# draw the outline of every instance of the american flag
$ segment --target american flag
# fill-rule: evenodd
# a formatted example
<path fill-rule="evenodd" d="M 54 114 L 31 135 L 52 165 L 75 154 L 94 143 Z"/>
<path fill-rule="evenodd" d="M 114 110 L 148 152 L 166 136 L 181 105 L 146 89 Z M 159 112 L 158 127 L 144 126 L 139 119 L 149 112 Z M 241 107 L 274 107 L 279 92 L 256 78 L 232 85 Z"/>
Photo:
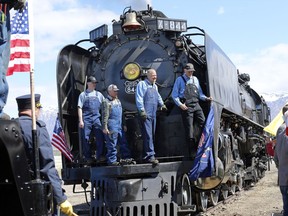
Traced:
<path fill-rule="evenodd" d="M 30 36 L 29 31 L 28 8 L 28 2 L 26 2 L 26 4 L 22 11 L 17 11 L 13 17 L 12 18 L 10 23 L 11 25 L 11 39 L 10 50 L 11 54 L 10 55 L 10 60 L 7 72 L 7 76 L 11 75 L 15 72 L 30 72 L 31 67 L 30 52 Z"/>
<path fill-rule="evenodd" d="M 58 117 L 57 117 L 54 129 L 53 131 L 52 140 L 51 142 L 53 146 L 59 150 L 69 161 L 71 161 L 73 160 L 73 156 L 71 153 L 66 141 L 65 137 L 64 132 L 61 125 L 59 120 Z"/>

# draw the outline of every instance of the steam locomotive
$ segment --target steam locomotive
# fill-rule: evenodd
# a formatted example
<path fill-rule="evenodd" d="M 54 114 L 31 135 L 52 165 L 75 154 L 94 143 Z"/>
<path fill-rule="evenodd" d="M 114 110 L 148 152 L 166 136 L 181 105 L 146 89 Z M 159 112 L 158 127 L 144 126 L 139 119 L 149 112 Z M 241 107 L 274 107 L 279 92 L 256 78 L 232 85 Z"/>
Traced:
<path fill-rule="evenodd" d="M 75 159 L 72 163 L 63 158 L 62 178 L 66 184 L 77 184 L 87 181 L 91 182 L 91 192 L 90 215 L 96 216 L 109 215 L 149 215 L 153 216 L 190 215 L 197 211 L 205 211 L 209 205 L 216 205 L 220 199 L 226 199 L 228 195 L 257 181 L 264 176 L 267 162 L 263 129 L 270 122 L 270 113 L 269 108 L 262 97 L 249 86 L 250 79 L 248 74 L 241 74 L 222 50 L 203 29 L 196 27 L 187 27 L 187 20 L 167 18 L 161 11 L 154 10 L 148 6 L 146 10 L 136 11 L 129 7 L 125 8 L 118 21 L 114 20 L 112 25 L 113 33 L 108 37 L 108 26 L 105 24 L 91 31 L 89 39 L 85 39 L 74 44 L 65 46 L 59 53 L 57 63 L 57 82 L 59 113 L 59 118 L 64 130 L 67 141 L 71 147 Z M 81 92 L 85 90 L 87 79 L 92 74 L 99 82 L 96 89 L 106 95 L 107 87 L 111 84 L 116 84 L 120 90 L 118 96 L 121 100 L 128 129 L 126 136 L 134 158 L 138 163 L 133 165 L 111 166 L 96 162 L 89 166 L 82 162 L 82 148 L 79 139 L 77 107 L 78 97 Z M 196 70 L 194 74 L 199 80 L 203 93 L 213 98 L 212 104 L 205 102 L 200 102 L 206 118 L 212 105 L 214 110 L 214 124 L 213 153 L 215 162 L 214 171 L 211 177 L 200 178 L 195 181 L 191 181 L 188 174 L 193 165 L 193 160 L 186 155 L 189 150 L 185 144 L 185 135 L 179 108 L 172 102 L 171 95 L 173 85 L 177 77 L 182 75 L 183 67 L 188 63 L 193 63 Z M 158 113 L 155 141 L 155 152 L 160 164 L 154 167 L 149 164 L 142 162 L 142 141 L 135 102 L 135 91 L 137 83 L 144 78 L 149 67 L 156 69 L 158 77 L 157 81 L 158 89 L 169 110 L 165 113 Z M 81 44 L 93 44 L 86 48 Z M 95 141 L 91 136 L 91 142 Z"/>

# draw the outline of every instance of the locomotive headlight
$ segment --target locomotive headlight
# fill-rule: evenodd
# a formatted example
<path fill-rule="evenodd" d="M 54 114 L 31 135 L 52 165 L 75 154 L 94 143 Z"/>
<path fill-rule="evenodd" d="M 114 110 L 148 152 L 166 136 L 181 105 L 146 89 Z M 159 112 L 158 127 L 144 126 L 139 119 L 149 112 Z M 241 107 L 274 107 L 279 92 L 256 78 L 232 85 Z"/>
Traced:
<path fill-rule="evenodd" d="M 136 63 L 129 63 L 127 64 L 126 64 L 123 70 L 123 74 L 126 79 L 131 81 L 137 79 L 140 75 L 141 70 L 139 65 Z"/>

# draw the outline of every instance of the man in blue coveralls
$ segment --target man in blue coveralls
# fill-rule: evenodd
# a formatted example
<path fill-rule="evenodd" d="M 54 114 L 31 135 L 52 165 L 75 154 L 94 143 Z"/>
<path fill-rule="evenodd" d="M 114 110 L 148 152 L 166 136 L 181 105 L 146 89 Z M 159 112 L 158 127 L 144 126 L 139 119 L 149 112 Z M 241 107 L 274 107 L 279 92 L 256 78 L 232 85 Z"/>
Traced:
<path fill-rule="evenodd" d="M 144 157 L 144 161 L 157 165 L 160 162 L 155 158 L 154 143 L 153 138 L 155 133 L 156 125 L 156 111 L 159 106 L 161 110 L 166 111 L 167 109 L 162 99 L 162 98 L 158 92 L 158 88 L 156 84 L 157 74 L 155 69 L 149 69 L 147 72 L 147 78 L 139 82 L 136 87 L 136 95 L 135 93 L 136 101 L 136 105 L 139 113 L 141 124 L 143 143 Z"/>
<path fill-rule="evenodd" d="M 107 90 L 108 92 L 108 97 L 103 101 L 102 106 L 102 118 L 103 132 L 105 135 L 107 151 L 107 161 L 108 165 L 112 165 L 115 166 L 121 163 L 126 164 L 135 164 L 135 161 L 131 158 L 131 154 L 125 135 L 127 128 L 125 124 L 125 120 L 122 114 L 123 112 L 121 103 L 118 97 L 118 92 L 119 90 L 117 86 L 113 84 L 109 85 Z M 121 157 L 120 163 L 117 160 L 117 144 L 119 144 L 120 149 Z"/>
<path fill-rule="evenodd" d="M 104 142 L 104 136 L 102 132 L 101 119 L 100 111 L 102 102 L 105 98 L 100 92 L 95 90 L 97 81 L 95 77 L 91 76 L 87 80 L 87 89 L 79 95 L 78 102 L 78 108 L 79 126 L 81 130 L 81 134 L 83 149 L 83 154 L 85 159 L 88 163 L 92 162 L 92 158 L 90 140 L 90 133 L 93 132 L 95 136 L 96 140 L 96 157 L 98 161 L 103 154 Z"/>
<path fill-rule="evenodd" d="M 20 10 L 24 7 L 25 3 L 25 0 L 0 0 L 0 119 L 10 119 L 9 115 L 8 115 L 2 111 L 7 101 L 9 87 L 6 79 L 6 75 L 10 58 L 10 9 L 14 8 L 16 10 Z"/>

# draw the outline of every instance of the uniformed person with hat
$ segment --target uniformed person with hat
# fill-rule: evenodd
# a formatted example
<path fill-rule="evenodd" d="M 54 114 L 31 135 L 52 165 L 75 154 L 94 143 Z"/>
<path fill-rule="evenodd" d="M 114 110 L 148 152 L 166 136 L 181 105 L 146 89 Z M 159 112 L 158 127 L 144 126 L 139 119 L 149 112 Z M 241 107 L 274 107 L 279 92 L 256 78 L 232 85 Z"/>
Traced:
<path fill-rule="evenodd" d="M 195 72 L 194 65 L 191 63 L 187 63 L 184 67 L 184 74 L 178 77 L 175 82 L 173 88 L 172 93 L 172 97 L 175 103 L 181 110 L 182 118 L 184 126 L 187 146 L 190 151 L 190 156 L 194 158 L 196 156 L 198 145 L 195 140 L 199 138 L 199 134 L 195 134 L 193 126 L 195 120 L 199 128 L 200 133 L 205 123 L 205 117 L 202 109 L 199 104 L 199 99 L 203 101 L 210 101 L 213 99 L 204 95 L 198 80 L 196 76 L 193 76 L 193 72 Z"/>
<path fill-rule="evenodd" d="M 53 150 L 47 129 L 46 128 L 46 124 L 42 121 L 37 119 L 40 113 L 42 106 L 40 102 L 40 94 L 35 94 L 35 104 L 36 128 L 39 146 L 40 176 L 43 180 L 51 182 L 53 189 L 53 199 L 55 206 L 59 206 L 61 211 L 65 214 L 69 216 L 77 216 L 73 211 L 73 207 L 68 200 L 62 189 L 61 180 L 55 167 L 54 157 Z M 18 107 L 18 111 L 20 127 L 22 132 L 25 149 L 29 164 L 31 169 L 35 171 L 33 143 L 32 136 L 32 117 L 31 98 L 31 94 L 17 97 L 16 99 Z"/>
<path fill-rule="evenodd" d="M 103 154 L 104 148 L 104 136 L 102 130 L 101 120 L 101 116 L 100 111 L 103 100 L 105 99 L 101 92 L 95 90 L 97 81 L 95 77 L 91 76 L 87 80 L 87 89 L 79 95 L 78 102 L 78 111 L 79 125 L 81 133 L 82 145 L 84 159 L 89 163 L 92 162 L 92 155 L 90 141 L 90 133 L 92 132 L 96 139 L 96 157 L 98 161 Z"/>

